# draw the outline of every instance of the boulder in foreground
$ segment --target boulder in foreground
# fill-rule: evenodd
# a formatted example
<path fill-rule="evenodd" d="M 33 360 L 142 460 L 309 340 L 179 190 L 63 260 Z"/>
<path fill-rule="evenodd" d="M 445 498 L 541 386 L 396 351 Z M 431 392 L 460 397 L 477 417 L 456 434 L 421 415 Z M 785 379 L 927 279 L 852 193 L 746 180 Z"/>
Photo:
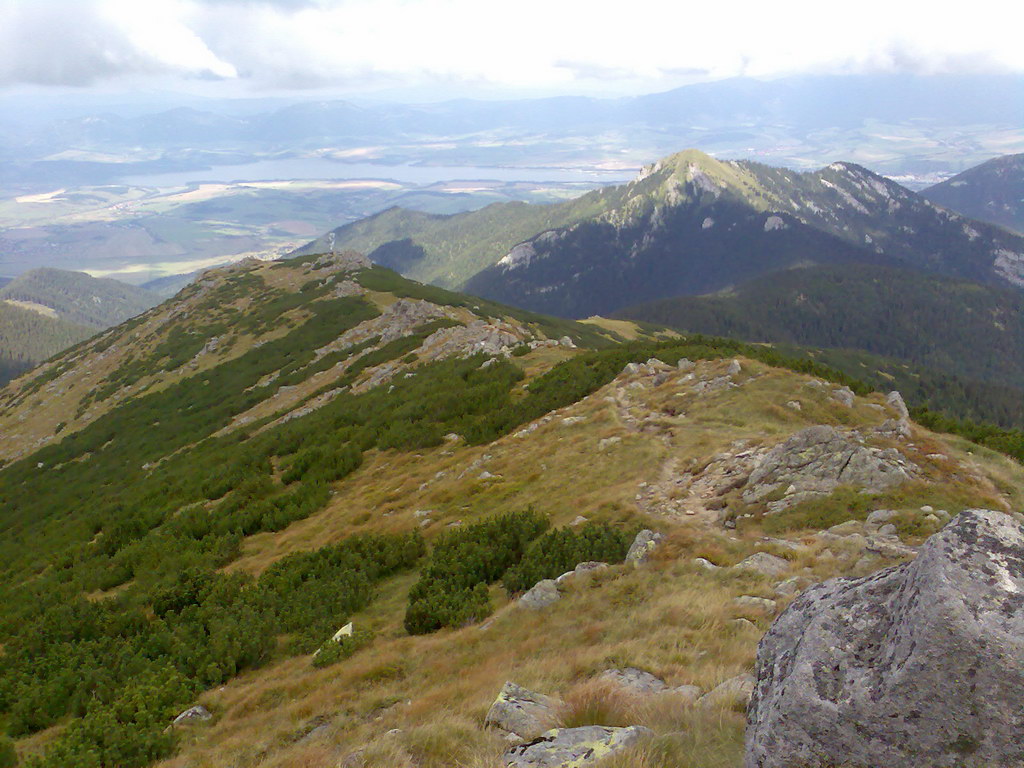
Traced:
<path fill-rule="evenodd" d="M 915 560 L 860 579 L 834 579 L 806 589 L 776 621 L 760 643 L 757 664 L 757 682 L 748 711 L 746 768 L 823 768 L 834 765 L 897 768 L 938 768 L 948 766 L 1024 766 L 1024 715 L 1019 704 L 1024 698 L 1024 530 L 1007 514 L 986 510 L 967 510 L 923 544 Z"/>

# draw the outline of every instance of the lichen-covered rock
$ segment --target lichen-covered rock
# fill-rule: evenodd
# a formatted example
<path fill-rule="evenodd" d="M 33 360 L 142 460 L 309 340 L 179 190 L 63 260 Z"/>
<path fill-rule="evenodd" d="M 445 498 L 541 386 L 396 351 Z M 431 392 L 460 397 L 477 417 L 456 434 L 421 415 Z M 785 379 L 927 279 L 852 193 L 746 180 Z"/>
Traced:
<path fill-rule="evenodd" d="M 555 718 L 558 701 L 551 697 L 528 690 L 510 681 L 505 683 L 486 715 L 485 724 L 494 726 L 526 740 L 535 738 L 549 729 Z"/>
<path fill-rule="evenodd" d="M 648 695 L 663 692 L 669 688 L 664 681 L 645 671 L 631 667 L 623 669 L 607 669 L 600 675 L 601 679 L 611 682 L 633 693 Z"/>
<path fill-rule="evenodd" d="M 761 501 L 780 489 L 786 491 L 783 497 L 768 504 L 770 511 L 778 511 L 813 496 L 831 493 L 840 485 L 848 485 L 871 492 L 880 492 L 909 479 L 910 463 L 895 449 L 883 449 L 866 446 L 830 426 L 818 425 L 801 430 L 768 452 L 751 474 L 741 496 L 748 503 Z"/>
<path fill-rule="evenodd" d="M 967 510 L 924 544 L 915 560 L 860 579 L 834 579 L 806 589 L 776 621 L 760 643 L 757 665 L 757 685 L 747 714 L 746 768 L 847 765 L 916 768 L 948 766 L 1024 766 L 1023 717 L 1018 703 L 1024 699 L 1024 531 L 1009 515 L 986 510 Z"/>
<path fill-rule="evenodd" d="M 618 727 L 584 726 L 576 728 L 554 729 L 529 742 L 511 747 L 504 753 L 503 758 L 508 768 L 581 768 L 595 764 L 604 758 L 635 743 L 644 737 L 653 734 L 649 729 L 641 726 Z"/>
<path fill-rule="evenodd" d="M 650 555 L 661 542 L 664 538 L 662 534 L 654 532 L 648 529 L 644 529 L 637 534 L 626 555 L 625 562 L 639 565 L 647 561 Z"/>
<path fill-rule="evenodd" d="M 539 582 L 521 596 L 518 604 L 523 607 L 536 610 L 546 607 L 558 601 L 561 597 L 556 581 L 552 579 L 546 579 Z"/>

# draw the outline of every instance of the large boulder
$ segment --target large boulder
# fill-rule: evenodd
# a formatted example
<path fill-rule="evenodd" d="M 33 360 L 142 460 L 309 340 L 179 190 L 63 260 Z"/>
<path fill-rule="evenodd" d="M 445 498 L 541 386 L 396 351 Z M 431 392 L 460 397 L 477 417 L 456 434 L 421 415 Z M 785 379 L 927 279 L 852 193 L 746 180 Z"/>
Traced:
<path fill-rule="evenodd" d="M 548 696 L 528 690 L 512 682 L 506 682 L 486 715 L 485 724 L 494 726 L 523 739 L 533 739 L 548 730 L 555 720 L 558 701 Z"/>
<path fill-rule="evenodd" d="M 552 579 L 546 579 L 539 582 L 521 596 L 518 603 L 522 607 L 537 610 L 544 608 L 558 601 L 561 597 L 556 581 Z"/>
<path fill-rule="evenodd" d="M 511 747 L 503 755 L 505 763 L 510 768 L 580 768 L 593 765 L 609 755 L 634 744 L 642 738 L 653 733 L 643 726 L 616 727 L 594 726 L 584 726 L 575 728 L 554 729 L 529 742 Z"/>
<path fill-rule="evenodd" d="M 746 768 L 850 766 L 885 766 L 889 768 L 938 768 L 948 766 L 1024 766 L 1024 715 L 1019 705 L 1024 698 L 1024 531 L 1009 515 L 987 510 L 966 510 L 922 546 L 916 559 L 861 579 L 835 579 L 806 589 L 775 622 L 760 643 L 757 664 L 757 684 L 747 713 Z"/>
<path fill-rule="evenodd" d="M 866 446 L 857 441 L 854 436 L 845 434 L 830 426 L 818 425 L 801 430 L 768 452 L 751 474 L 741 496 L 748 503 L 760 502 L 781 490 L 786 495 L 767 504 L 770 511 L 778 511 L 813 496 L 831 493 L 842 484 L 871 492 L 880 492 L 909 479 L 911 466 L 895 448 L 883 449 Z"/>

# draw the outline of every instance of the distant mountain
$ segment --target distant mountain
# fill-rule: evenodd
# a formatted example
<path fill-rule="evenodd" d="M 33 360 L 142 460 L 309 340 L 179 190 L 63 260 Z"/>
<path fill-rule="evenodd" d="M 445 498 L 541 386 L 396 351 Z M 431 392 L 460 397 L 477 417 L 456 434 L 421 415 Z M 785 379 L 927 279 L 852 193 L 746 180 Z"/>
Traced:
<path fill-rule="evenodd" d="M 0 287 L 0 383 L 5 382 L 72 345 L 89 337 L 102 330 L 143 312 L 160 302 L 161 298 L 158 294 L 113 280 L 94 278 L 84 273 L 48 268 L 40 268 L 21 275 Z"/>
<path fill-rule="evenodd" d="M 21 275 L 0 289 L 0 300 L 24 302 L 52 310 L 59 318 L 75 324 L 91 326 L 100 329 L 117 324 L 158 304 L 161 297 L 150 291 L 111 279 L 92 277 L 86 273 L 50 268 L 39 268 Z"/>
<path fill-rule="evenodd" d="M 1024 391 L 1024 294 L 1015 289 L 873 265 L 847 264 L 840 266 L 818 266 L 772 273 L 716 295 L 676 297 L 623 309 L 618 316 L 660 324 L 682 331 L 722 335 L 751 341 L 863 350 L 874 354 L 896 358 L 965 379 L 1011 386 Z"/>
<path fill-rule="evenodd" d="M 593 191 L 575 201 L 549 206 L 496 206 L 456 217 L 425 216 L 395 209 L 338 230 L 303 249 L 310 253 L 327 246 L 371 249 L 371 258 L 411 275 L 454 285 L 475 294 L 538 311 L 574 317 L 608 313 L 630 305 L 659 298 L 713 292 L 773 271 L 799 265 L 860 262 L 903 267 L 990 283 L 1024 284 L 1024 238 L 988 224 L 967 220 L 856 164 L 836 162 L 817 172 L 801 173 L 746 161 L 720 161 L 690 149 L 649 166 L 630 184 Z M 535 233 L 504 252 L 506 246 L 531 228 Z"/>
<path fill-rule="evenodd" d="M 941 183 L 923 190 L 920 194 L 930 200 L 964 215 L 1024 233 L 1024 154 L 1015 154 L 996 158 L 965 171 Z"/>

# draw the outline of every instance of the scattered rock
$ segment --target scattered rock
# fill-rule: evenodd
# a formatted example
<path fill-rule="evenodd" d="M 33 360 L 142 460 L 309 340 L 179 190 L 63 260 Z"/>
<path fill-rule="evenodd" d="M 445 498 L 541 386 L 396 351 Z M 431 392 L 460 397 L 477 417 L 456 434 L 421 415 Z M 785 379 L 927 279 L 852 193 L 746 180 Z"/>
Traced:
<path fill-rule="evenodd" d="M 775 600 L 747 595 L 743 595 L 733 599 L 733 604 L 742 609 L 751 609 L 771 613 L 775 612 L 777 605 Z"/>
<path fill-rule="evenodd" d="M 486 715 L 485 724 L 496 727 L 525 739 L 532 739 L 549 729 L 555 719 L 558 701 L 551 697 L 531 691 L 508 680 L 504 685 Z"/>
<path fill-rule="evenodd" d="M 800 581 L 798 577 L 793 577 L 780 582 L 775 587 L 775 593 L 781 597 L 792 597 L 796 595 L 801 591 Z"/>
<path fill-rule="evenodd" d="M 832 391 L 832 398 L 845 407 L 853 407 L 855 396 L 852 390 L 845 386 Z"/>
<path fill-rule="evenodd" d="M 626 555 L 625 562 L 637 565 L 645 563 L 653 551 L 661 542 L 664 538 L 662 534 L 654 532 L 648 529 L 644 529 L 637 534 Z"/>
<path fill-rule="evenodd" d="M 176 726 L 193 724 L 198 722 L 207 721 L 212 718 L 212 714 L 202 705 L 196 705 L 187 709 L 174 718 L 172 725 Z"/>
<path fill-rule="evenodd" d="M 768 577 L 778 577 L 786 573 L 790 566 L 788 561 L 780 557 L 764 552 L 758 552 L 749 556 L 733 567 L 734 570 L 743 570 L 753 572 Z"/>
<path fill-rule="evenodd" d="M 593 765 L 609 755 L 632 745 L 653 733 L 650 729 L 640 726 L 618 727 L 584 726 L 575 728 L 553 729 L 526 743 L 510 747 L 503 755 L 504 762 L 510 768 L 582 768 Z"/>
<path fill-rule="evenodd" d="M 537 610 L 548 606 L 558 601 L 561 597 L 556 582 L 552 579 L 546 579 L 539 582 L 533 587 L 522 595 L 517 604 L 526 608 Z"/>
<path fill-rule="evenodd" d="M 869 514 L 866 520 L 866 525 L 869 527 L 873 526 L 877 527 L 889 521 L 898 515 L 898 512 L 894 510 L 875 510 Z"/>
<path fill-rule="evenodd" d="M 745 673 L 726 680 L 698 699 L 697 704 L 702 707 L 746 705 L 754 689 L 756 681 L 753 675 Z"/>
<path fill-rule="evenodd" d="M 694 558 L 693 562 L 700 567 L 706 570 L 712 571 L 715 570 L 719 570 L 721 567 L 702 557 Z"/>
<path fill-rule="evenodd" d="M 648 695 L 665 691 L 669 688 L 662 680 L 647 672 L 636 668 L 628 668 L 624 669 L 608 669 L 601 673 L 600 678 L 611 682 L 634 693 Z"/>
<path fill-rule="evenodd" d="M 758 682 L 748 713 L 746 765 L 750 768 L 780 768 L 798 763 L 805 766 L 854 765 L 917 768 L 924 766 L 1009 766 L 1022 764 L 1019 708 L 1007 705 L 1024 697 L 1024 531 L 1008 514 L 986 510 L 967 510 L 925 542 L 916 560 L 858 579 L 834 579 L 807 589 L 773 624 L 758 650 Z"/>
<path fill-rule="evenodd" d="M 757 626 L 751 620 L 744 618 L 737 618 L 729 621 L 729 624 L 740 630 L 747 630 L 752 629 L 756 630 Z"/>
<path fill-rule="evenodd" d="M 581 525 L 587 522 L 589 520 L 585 516 L 579 515 L 569 524 L 572 526 L 576 526 Z"/>
<path fill-rule="evenodd" d="M 577 564 L 573 570 L 562 574 L 555 580 L 556 584 L 560 584 L 572 577 L 586 573 L 605 569 L 609 567 L 607 563 L 596 561 L 588 561 Z"/>
<path fill-rule="evenodd" d="M 701 694 L 701 689 L 695 685 L 681 685 L 674 688 L 670 689 L 669 693 L 676 695 L 688 701 L 688 703 L 695 703 L 699 698 Z"/>

